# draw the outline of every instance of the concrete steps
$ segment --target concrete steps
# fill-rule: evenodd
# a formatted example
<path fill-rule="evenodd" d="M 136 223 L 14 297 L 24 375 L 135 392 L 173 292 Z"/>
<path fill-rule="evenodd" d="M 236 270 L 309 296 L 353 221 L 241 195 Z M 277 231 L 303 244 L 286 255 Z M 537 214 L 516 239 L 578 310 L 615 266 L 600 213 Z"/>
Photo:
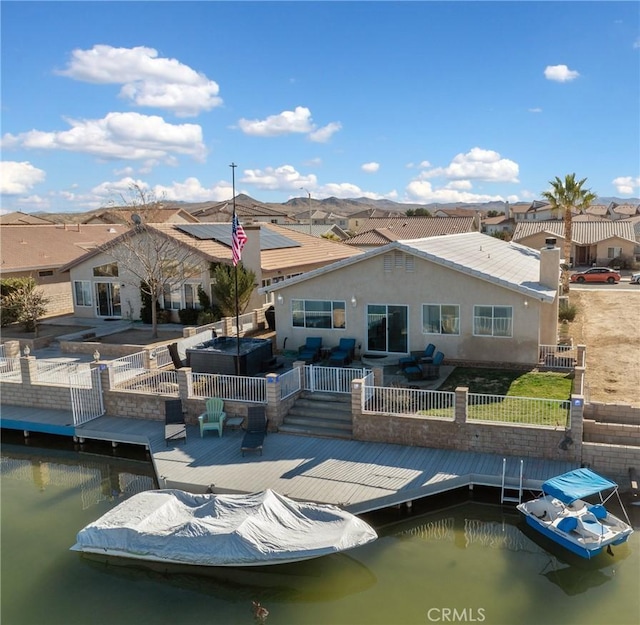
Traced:
<path fill-rule="evenodd" d="M 350 439 L 352 435 L 351 397 L 347 395 L 324 393 L 307 393 L 298 399 L 285 418 L 279 429 L 283 433 L 314 436 Z"/>

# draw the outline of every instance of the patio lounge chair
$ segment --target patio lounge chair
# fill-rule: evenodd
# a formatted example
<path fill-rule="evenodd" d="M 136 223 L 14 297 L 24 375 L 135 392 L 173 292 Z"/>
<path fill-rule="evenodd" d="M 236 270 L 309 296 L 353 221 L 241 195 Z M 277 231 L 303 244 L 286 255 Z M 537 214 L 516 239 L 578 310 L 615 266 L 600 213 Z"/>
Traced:
<path fill-rule="evenodd" d="M 436 348 L 435 344 L 429 343 L 422 352 L 412 352 L 410 356 L 402 358 L 399 361 L 400 368 L 404 371 L 407 367 L 414 366 L 419 366 L 420 363 L 432 362 Z"/>
<path fill-rule="evenodd" d="M 165 440 L 167 447 L 170 441 L 184 439 L 186 444 L 186 426 L 181 400 L 165 400 Z"/>
<path fill-rule="evenodd" d="M 208 430 L 216 430 L 220 438 L 222 436 L 224 423 L 226 418 L 226 414 L 223 409 L 224 405 L 222 399 L 218 398 L 209 398 L 206 402 L 206 412 L 205 412 L 198 416 L 201 437 L 203 437 L 204 432 Z"/>
<path fill-rule="evenodd" d="M 246 431 L 243 438 L 241 446 L 242 457 L 247 452 L 259 452 L 262 456 L 262 451 L 264 438 L 267 434 L 267 429 L 268 423 L 264 406 L 252 406 L 248 408 L 246 423 Z"/>
<path fill-rule="evenodd" d="M 329 360 L 329 365 L 340 366 L 347 365 L 354 359 L 356 338 L 341 338 L 338 346 L 332 348 Z"/>
<path fill-rule="evenodd" d="M 440 374 L 440 366 L 444 359 L 444 355 L 442 352 L 438 351 L 431 362 L 420 362 L 414 365 L 410 365 L 404 369 L 404 373 L 408 380 L 412 381 L 421 380 L 436 380 Z"/>
<path fill-rule="evenodd" d="M 322 337 L 307 337 L 305 345 L 300 347 L 299 350 L 298 358 L 305 361 L 305 363 L 309 363 L 314 362 L 320 359 L 322 344 Z"/>

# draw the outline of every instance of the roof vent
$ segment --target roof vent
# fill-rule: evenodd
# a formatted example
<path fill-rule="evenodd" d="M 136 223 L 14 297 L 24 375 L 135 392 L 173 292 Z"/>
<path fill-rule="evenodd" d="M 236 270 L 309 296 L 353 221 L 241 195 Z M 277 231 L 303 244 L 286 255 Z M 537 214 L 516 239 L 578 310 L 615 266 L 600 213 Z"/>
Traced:
<path fill-rule="evenodd" d="M 545 242 L 546 247 L 551 248 L 555 247 L 557 240 L 556 238 L 547 238 L 546 237 Z"/>

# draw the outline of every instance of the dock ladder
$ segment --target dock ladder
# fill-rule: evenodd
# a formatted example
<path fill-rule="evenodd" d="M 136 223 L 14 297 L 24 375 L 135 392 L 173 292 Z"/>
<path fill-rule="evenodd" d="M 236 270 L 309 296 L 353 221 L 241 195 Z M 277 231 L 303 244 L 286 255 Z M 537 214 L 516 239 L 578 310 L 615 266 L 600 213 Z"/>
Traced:
<path fill-rule="evenodd" d="M 507 484 L 506 467 L 507 469 L 507 459 L 503 458 L 501 489 L 501 503 L 510 502 L 521 503 L 523 491 L 523 461 L 521 458 L 520 460 L 518 484 Z M 517 492 L 517 496 L 513 493 Z"/>

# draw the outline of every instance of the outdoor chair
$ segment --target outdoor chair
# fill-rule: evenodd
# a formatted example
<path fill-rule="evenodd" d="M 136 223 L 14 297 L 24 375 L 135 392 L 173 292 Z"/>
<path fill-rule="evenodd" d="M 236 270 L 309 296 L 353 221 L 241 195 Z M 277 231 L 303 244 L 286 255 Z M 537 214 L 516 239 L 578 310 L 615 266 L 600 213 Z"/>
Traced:
<path fill-rule="evenodd" d="M 298 351 L 298 358 L 305 361 L 305 363 L 309 363 L 314 362 L 320 359 L 322 344 L 322 337 L 307 337 L 305 345 L 301 346 Z"/>
<path fill-rule="evenodd" d="M 341 338 L 338 346 L 332 348 L 329 360 L 329 365 L 340 366 L 347 365 L 354 359 L 356 339 L 352 338 Z"/>
<path fill-rule="evenodd" d="M 433 359 L 436 348 L 435 344 L 429 343 L 422 352 L 412 352 L 410 356 L 401 358 L 399 361 L 400 368 L 404 371 L 408 367 L 415 366 L 419 366 L 420 363 L 427 363 L 432 361 Z"/>
<path fill-rule="evenodd" d="M 184 439 L 186 444 L 186 426 L 181 399 L 175 400 L 165 400 L 165 442 L 168 447 L 169 441 Z"/>
<path fill-rule="evenodd" d="M 223 409 L 224 405 L 222 399 L 218 398 L 209 398 L 206 402 L 206 411 L 198 416 L 198 418 L 200 429 L 200 436 L 203 437 L 205 431 L 210 430 L 216 430 L 220 438 L 222 436 L 224 424 L 226 418 L 226 414 Z"/>
<path fill-rule="evenodd" d="M 248 408 L 246 422 L 246 430 L 241 445 L 242 456 L 247 452 L 258 452 L 262 455 L 263 444 L 267 431 L 268 423 L 264 406 L 252 406 Z"/>
<path fill-rule="evenodd" d="M 434 380 L 438 378 L 440 374 L 440 366 L 444 359 L 444 355 L 442 352 L 438 351 L 430 362 L 417 362 L 404 368 L 404 373 L 409 381 L 426 380 Z"/>

